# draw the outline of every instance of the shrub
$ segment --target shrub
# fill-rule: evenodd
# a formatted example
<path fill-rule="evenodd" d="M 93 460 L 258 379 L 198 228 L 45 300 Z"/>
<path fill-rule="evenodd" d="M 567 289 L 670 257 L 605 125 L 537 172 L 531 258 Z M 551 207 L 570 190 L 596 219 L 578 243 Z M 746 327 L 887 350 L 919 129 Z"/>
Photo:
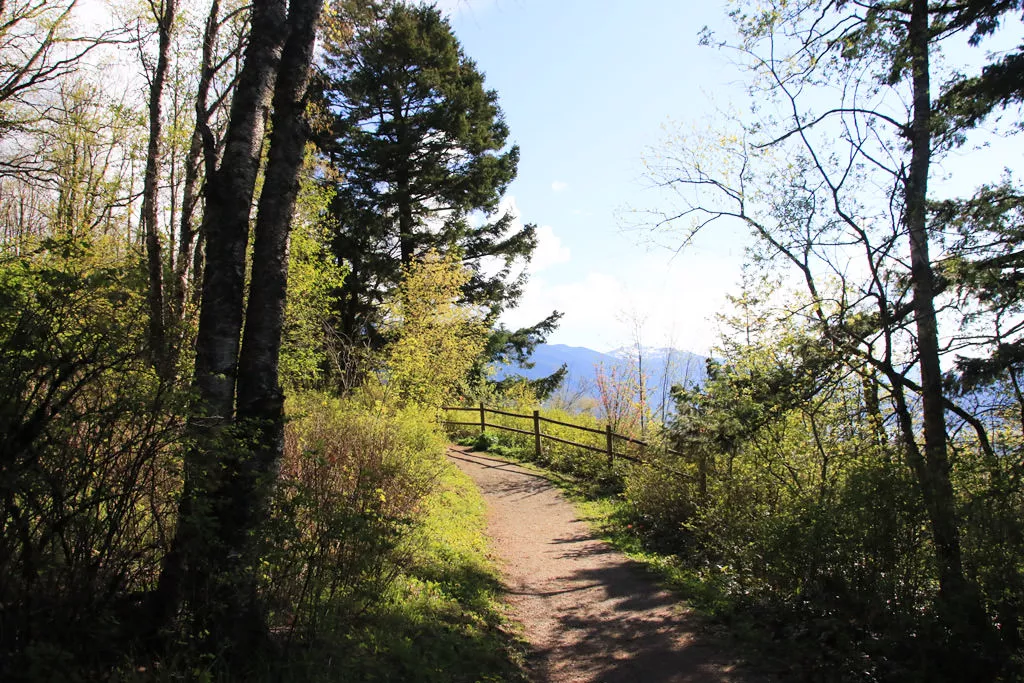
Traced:
<path fill-rule="evenodd" d="M 264 559 L 266 587 L 278 624 L 309 635 L 316 633 L 325 619 L 357 614 L 380 598 L 402 567 L 402 555 L 410 551 L 403 539 L 419 518 L 421 502 L 430 491 L 443 465 L 444 444 L 432 422 L 413 411 L 373 410 L 355 399 L 341 400 L 310 393 L 290 403 L 294 417 L 286 429 L 285 455 Z"/>
<path fill-rule="evenodd" d="M 403 268 L 403 280 L 388 305 L 387 334 L 390 340 L 387 350 L 388 382 L 403 402 L 435 410 L 451 399 L 484 348 L 486 332 L 482 311 L 461 302 L 464 287 L 471 280 L 471 272 L 462 265 L 459 256 L 453 253 L 442 257 L 436 251 L 429 251 L 423 257 Z"/>
<path fill-rule="evenodd" d="M 71 670 L 88 671 L 119 655 L 117 649 L 132 632 L 133 603 L 154 585 L 169 538 L 181 476 L 175 464 L 181 424 L 174 416 L 179 398 L 160 382 L 144 356 L 145 309 L 133 266 L 104 255 L 80 240 L 46 241 L 32 255 L 3 257 L 0 268 L 0 485 L 0 679 L 46 670 L 59 679 Z"/>

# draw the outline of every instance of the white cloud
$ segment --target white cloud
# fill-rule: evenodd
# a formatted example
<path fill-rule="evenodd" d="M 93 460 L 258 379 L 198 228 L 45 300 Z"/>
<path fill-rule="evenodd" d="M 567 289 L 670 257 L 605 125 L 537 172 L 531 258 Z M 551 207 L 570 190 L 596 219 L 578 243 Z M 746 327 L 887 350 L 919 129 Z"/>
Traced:
<path fill-rule="evenodd" d="M 566 181 L 556 180 L 551 183 L 551 189 L 555 192 L 561 192 L 567 190 L 569 185 Z"/>
<path fill-rule="evenodd" d="M 559 338 L 552 341 L 595 348 L 600 344 L 600 340 L 595 341 L 591 336 L 604 319 L 610 319 L 609 307 L 624 301 L 625 294 L 620 281 L 604 273 L 592 272 L 579 281 L 556 285 L 543 277 L 536 276 L 530 279 L 518 307 L 503 314 L 502 321 L 510 327 L 515 328 L 534 324 L 556 310 L 563 312 Z"/>
<path fill-rule="evenodd" d="M 529 267 L 530 273 L 536 273 L 555 265 L 567 262 L 571 258 L 570 249 L 564 245 L 551 226 L 544 225 L 537 228 L 537 246 L 533 254 Z"/>
<path fill-rule="evenodd" d="M 739 279 L 739 266 L 722 259 L 705 254 L 682 258 L 669 265 L 650 255 L 627 272 L 613 274 L 595 271 L 588 272 L 581 279 L 560 283 L 546 277 L 534 276 L 528 284 L 519 307 L 506 313 L 501 320 L 510 327 L 534 324 L 555 309 L 565 313 L 560 326 L 549 341 L 604 350 L 620 347 L 631 342 L 630 316 L 643 320 L 642 336 L 644 345 L 674 347 L 705 354 L 717 341 L 717 327 L 713 316 L 727 309 L 726 294 L 735 290 Z"/>
<path fill-rule="evenodd" d="M 545 225 L 537 228 L 537 247 L 526 269 L 531 275 L 553 266 L 567 262 L 570 258 L 570 250 L 555 233 L 553 226 Z M 495 218 L 509 213 L 512 218 L 506 235 L 517 233 L 525 227 L 515 196 L 507 194 L 500 202 Z M 503 266 L 503 260 L 495 258 L 488 258 L 483 261 L 483 271 L 489 275 L 493 275 L 499 272 Z"/>
<path fill-rule="evenodd" d="M 522 225 L 521 213 L 515 195 L 507 194 L 500 199 L 495 216 L 501 216 L 507 213 L 511 214 L 513 218 L 512 229 L 520 229 Z"/>

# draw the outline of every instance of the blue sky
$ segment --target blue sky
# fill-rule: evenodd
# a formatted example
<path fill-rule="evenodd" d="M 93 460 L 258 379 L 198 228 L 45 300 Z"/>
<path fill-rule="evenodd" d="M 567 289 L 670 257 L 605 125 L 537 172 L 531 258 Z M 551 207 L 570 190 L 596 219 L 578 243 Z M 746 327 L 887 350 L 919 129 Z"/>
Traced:
<path fill-rule="evenodd" d="M 702 232 L 683 252 L 653 245 L 649 232 L 627 229 L 641 220 L 633 210 L 666 208 L 667 199 L 645 179 L 643 159 L 652 155 L 671 134 L 715 123 L 723 111 L 749 112 L 744 69 L 729 62 L 727 52 L 698 45 L 698 34 L 705 25 L 726 39 L 733 34 L 726 0 L 635 0 L 443 0 L 438 6 L 450 13 L 451 23 L 466 52 L 486 75 L 486 84 L 497 91 L 514 140 L 521 148 L 519 175 L 508 191 L 507 205 L 515 208 L 523 221 L 540 225 L 540 245 L 530 268 L 532 278 L 519 308 L 503 317 L 508 326 L 531 325 L 555 308 L 565 313 L 561 327 L 548 341 L 605 350 L 629 344 L 638 320 L 644 345 L 673 347 L 706 354 L 718 339 L 714 315 L 728 310 L 726 294 L 737 292 L 747 233 L 739 226 Z M 933 166 L 932 196 L 969 194 L 978 183 L 996 181 L 1006 166 L 1019 166 L 1024 156 L 1024 137 L 989 136 L 984 125 L 965 146 Z M 935 83 L 951 68 L 977 69 L 992 50 L 1014 48 L 1022 39 L 1022 25 L 1012 22 L 979 49 L 950 43 L 935 61 Z M 667 235 L 662 244 L 677 248 L 679 240 Z"/>
<path fill-rule="evenodd" d="M 533 323 L 555 308 L 565 313 L 561 327 L 548 341 L 605 350 L 629 343 L 633 319 L 643 320 L 644 344 L 707 352 L 716 337 L 711 315 L 723 309 L 725 293 L 736 288 L 743 248 L 733 235 L 705 235 L 682 254 L 651 245 L 645 233 L 627 230 L 631 208 L 650 208 L 660 201 L 643 177 L 642 155 L 666 137 L 666 127 L 701 120 L 743 89 L 727 85 L 741 77 L 718 51 L 697 45 L 697 34 L 704 25 L 725 25 L 726 10 L 721 2 L 604 2 L 573 0 L 451 0 L 442 4 L 465 51 L 486 75 L 487 86 L 497 90 L 514 141 L 522 147 L 519 174 L 506 196 L 524 221 L 540 225 L 541 243 L 531 268 L 531 282 L 519 308 L 504 317 L 509 326 Z"/>

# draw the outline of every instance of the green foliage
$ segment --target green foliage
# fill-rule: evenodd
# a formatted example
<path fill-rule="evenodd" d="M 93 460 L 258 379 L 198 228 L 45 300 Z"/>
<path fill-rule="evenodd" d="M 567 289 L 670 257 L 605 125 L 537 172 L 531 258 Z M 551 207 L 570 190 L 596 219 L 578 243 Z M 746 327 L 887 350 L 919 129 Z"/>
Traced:
<path fill-rule="evenodd" d="M 435 490 L 424 502 L 424 520 L 408 540 L 415 549 L 382 606 L 348 635 L 356 656 L 349 656 L 342 666 L 344 680 L 386 681 L 407 680 L 446 682 L 453 681 L 478 682 L 526 681 L 525 644 L 510 635 L 500 600 L 502 590 L 498 574 L 487 553 L 485 504 L 471 481 L 449 465 L 435 483 Z"/>
<path fill-rule="evenodd" d="M 331 367 L 332 351 L 336 351 L 336 345 L 331 337 L 330 320 L 337 303 L 337 291 L 344 281 L 345 270 L 332 255 L 329 248 L 329 229 L 324 216 L 334 193 L 317 181 L 315 175 L 318 169 L 311 151 L 307 156 L 300 186 L 296 214 L 290 235 L 287 305 L 282 341 L 280 369 L 283 384 L 288 387 L 313 386 L 323 379 L 325 370 Z"/>
<path fill-rule="evenodd" d="M 750 631 L 767 654 L 798 670 L 817 672 L 815 676 L 862 680 L 945 680 L 963 644 L 951 644 L 944 616 L 935 610 L 936 586 L 933 548 L 919 486 L 902 460 L 900 440 L 887 432 L 877 401 L 875 380 L 859 375 L 802 332 L 791 327 L 747 345 L 732 343 L 700 391 L 676 391 L 678 406 L 671 432 L 681 456 L 669 461 L 684 477 L 641 468 L 626 474 L 623 498 L 628 522 L 650 548 L 666 554 L 683 575 L 701 577 L 716 588 L 709 610 L 757 626 Z M 1015 630 L 1019 573 L 1009 556 L 1020 557 L 1013 539 L 1020 522 L 1005 515 L 1019 494 L 1000 467 L 995 470 L 981 458 L 960 459 L 954 478 L 965 513 L 964 546 L 976 579 L 992 596 L 987 603 L 993 614 L 1004 613 Z M 965 454 L 977 446 L 964 437 L 955 443 Z M 907 631 L 928 635 L 924 640 L 907 642 Z M 1012 659 L 999 662 L 1012 677 Z M 974 654 L 984 660 L 994 654 L 980 649 Z"/>
<path fill-rule="evenodd" d="M 498 576 L 486 553 L 484 503 L 471 483 L 443 459 L 444 444 L 434 424 L 417 410 L 394 412 L 356 399 L 341 401 L 313 393 L 291 403 L 295 417 L 288 426 L 286 456 L 264 559 L 266 589 L 275 604 L 274 621 L 303 647 L 270 667 L 290 680 L 433 681 L 524 680 L 521 647 L 502 630 Z"/>
<path fill-rule="evenodd" d="M 454 254 L 442 258 L 432 250 L 405 269 L 405 274 L 389 307 L 388 334 L 391 340 L 387 348 L 388 384 L 404 402 L 435 410 L 452 399 L 482 350 L 486 336 L 482 315 L 473 307 L 461 303 L 461 289 L 471 276 Z"/>
<path fill-rule="evenodd" d="M 503 630 L 496 575 L 484 552 L 482 504 L 469 483 L 457 477 L 443 459 L 443 444 L 429 413 L 415 408 L 399 412 L 364 395 L 346 402 L 310 393 L 290 402 L 285 454 L 268 524 L 262 526 L 261 595 L 270 607 L 275 637 L 284 648 L 253 657 L 243 671 L 173 633 L 166 648 L 153 652 L 137 639 L 147 628 L 144 596 L 154 588 L 167 551 L 181 487 L 182 415 L 185 403 L 159 381 L 145 357 L 145 302 L 139 270 L 79 240 L 46 241 L 29 256 L 6 256 L 0 265 L 0 339 L 3 343 L 0 442 L 6 476 L 0 478 L 0 577 L 2 672 L 5 680 L 93 680 L 126 661 L 114 675 L 116 680 L 281 680 L 399 680 L 523 680 L 520 648 Z"/>
<path fill-rule="evenodd" d="M 311 394 L 293 402 L 292 411 L 298 415 L 286 428 L 286 449 L 275 505 L 274 526 L 265 560 L 272 602 L 279 605 L 277 619 L 302 632 L 315 633 L 322 629 L 325 618 L 357 613 L 379 599 L 402 565 L 403 541 L 420 517 L 421 501 L 431 489 L 444 463 L 439 459 L 444 447 L 434 427 L 416 412 L 400 413 Z"/>
<path fill-rule="evenodd" d="M 0 257 L 0 415 L 0 521 L 0 673 L 7 681 L 45 665 L 55 678 L 109 664 L 115 645 L 131 630 L 125 596 L 152 586 L 168 543 L 165 533 L 175 511 L 174 495 L 180 483 L 175 458 L 180 422 L 173 414 L 182 407 L 173 393 L 161 384 L 144 357 L 144 299 L 135 268 L 79 239 L 44 240 L 31 255 Z"/>
<path fill-rule="evenodd" d="M 508 131 L 494 91 L 484 88 L 484 76 L 462 50 L 447 21 L 436 7 L 386 2 L 366 25 L 356 26 L 352 40 L 333 47 L 321 95 L 326 109 L 336 113 L 331 128 L 317 142 L 336 175 L 337 196 L 331 208 L 337 227 L 333 245 L 337 256 L 353 266 L 342 295 L 341 333 L 349 338 L 375 341 L 380 302 L 399 284 L 402 266 L 433 248 L 442 254 L 458 251 L 473 275 L 462 285 L 467 301 L 496 313 L 517 300 L 524 281 L 511 275 L 513 260 L 527 258 L 537 244 L 533 225 L 513 232 L 511 213 L 489 221 L 517 170 L 518 147 L 506 147 Z M 496 274 L 484 272 L 482 265 L 485 259 L 501 264 Z"/>

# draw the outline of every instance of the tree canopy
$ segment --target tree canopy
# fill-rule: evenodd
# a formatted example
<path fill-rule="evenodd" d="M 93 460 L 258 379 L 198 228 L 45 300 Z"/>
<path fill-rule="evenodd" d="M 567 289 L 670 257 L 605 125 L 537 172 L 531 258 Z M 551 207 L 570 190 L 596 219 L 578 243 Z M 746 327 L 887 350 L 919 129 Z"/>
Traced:
<path fill-rule="evenodd" d="M 346 336 L 374 337 L 380 302 L 398 284 L 402 267 L 433 248 L 442 254 L 457 250 L 473 275 L 463 287 L 467 302 L 487 307 L 493 316 L 517 301 L 523 278 L 511 276 L 514 261 L 527 261 L 537 242 L 532 224 L 515 230 L 511 213 L 497 215 L 500 199 L 517 171 L 519 147 L 506 145 L 509 133 L 495 91 L 485 88 L 483 74 L 463 52 L 448 23 L 436 7 L 385 2 L 368 25 L 357 27 L 351 41 L 331 48 L 321 95 L 330 122 L 317 143 L 335 172 L 336 197 L 332 209 L 335 254 L 352 267 L 342 292 L 340 326 Z"/>

